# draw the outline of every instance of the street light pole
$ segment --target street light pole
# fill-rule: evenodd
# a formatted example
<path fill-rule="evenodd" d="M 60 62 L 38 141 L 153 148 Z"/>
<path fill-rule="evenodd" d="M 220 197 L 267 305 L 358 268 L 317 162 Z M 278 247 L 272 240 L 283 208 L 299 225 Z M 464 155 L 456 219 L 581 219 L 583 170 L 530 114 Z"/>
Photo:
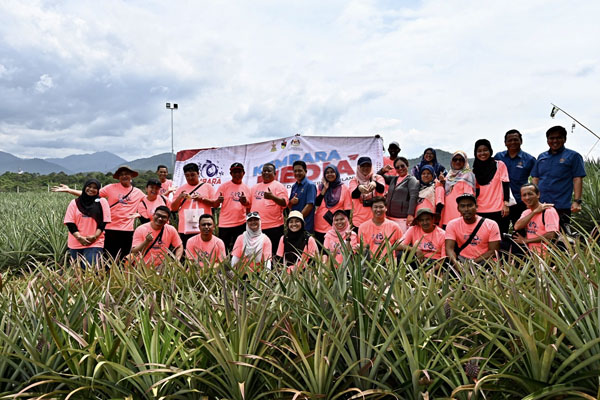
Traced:
<path fill-rule="evenodd" d="M 175 165 L 174 154 L 174 144 L 173 123 L 173 111 L 178 109 L 178 104 L 176 103 L 166 103 L 166 108 L 171 110 L 171 165 L 173 170 Z"/>

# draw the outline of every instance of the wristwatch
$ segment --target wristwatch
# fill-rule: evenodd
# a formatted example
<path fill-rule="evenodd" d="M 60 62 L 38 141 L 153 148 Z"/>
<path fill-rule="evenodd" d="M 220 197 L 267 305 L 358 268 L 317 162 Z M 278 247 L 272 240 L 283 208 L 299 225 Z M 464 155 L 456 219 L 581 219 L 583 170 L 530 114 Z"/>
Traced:
<path fill-rule="evenodd" d="M 582 199 L 575 199 L 572 201 L 580 205 L 584 202 L 583 201 Z"/>

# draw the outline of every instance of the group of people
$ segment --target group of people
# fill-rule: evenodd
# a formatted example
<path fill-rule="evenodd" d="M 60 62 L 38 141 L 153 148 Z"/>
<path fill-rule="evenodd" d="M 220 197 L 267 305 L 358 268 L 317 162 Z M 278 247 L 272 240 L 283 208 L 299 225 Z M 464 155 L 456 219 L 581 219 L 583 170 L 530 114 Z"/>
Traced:
<path fill-rule="evenodd" d="M 323 259 L 339 264 L 361 244 L 375 257 L 395 257 L 389 250 L 414 251 L 419 258 L 435 260 L 445 258 L 454 263 L 463 258 L 478 261 L 496 257 L 504 234 L 513 228 L 512 242 L 540 252 L 569 221 L 571 213 L 580 211 L 584 171 L 583 158 L 575 151 L 565 148 L 567 133 L 563 126 L 554 126 L 546 134 L 549 150 L 535 158 L 521 149 L 523 135 L 517 130 L 507 131 L 504 140 L 506 150 L 494 155 L 491 143 L 486 138 L 475 141 L 472 169 L 465 151 L 454 151 L 449 170 L 439 163 L 434 149 L 426 148 L 420 162 L 411 169 L 406 158 L 399 156 L 401 146 L 396 142 L 390 143 L 381 169 L 375 172 L 370 157 L 358 157 L 355 176 L 345 185 L 335 164 L 325 166 L 320 184 L 316 185 L 307 179 L 307 165 L 302 160 L 293 163 L 294 182 L 290 192 L 276 179 L 276 166 L 270 163 L 263 164 L 260 182 L 251 187 L 243 183 L 244 167 L 239 161 L 230 166 L 231 180 L 216 187 L 200 180 L 198 164 L 190 163 L 183 166 L 186 183 L 177 188 L 167 179 L 168 167 L 161 165 L 157 171 L 158 179 L 148 180 L 145 194 L 130 183 L 138 173 L 127 166 L 120 167 L 112 176 L 119 181 L 101 188 L 98 180 L 88 180 L 80 192 L 60 184 L 53 191 L 70 193 L 78 197 L 69 204 L 64 221 L 69 231 L 68 246 L 72 259 L 83 258 L 91 263 L 104 251 L 117 260 L 126 257 L 131 263 L 143 259 L 146 264 L 160 265 L 166 255 L 196 260 L 200 265 L 210 265 L 230 257 L 234 266 L 242 263 L 252 269 L 272 266 L 275 261 L 290 271 L 303 268 L 312 257 L 322 253 Z M 172 214 L 179 216 L 177 229 L 168 223 Z M 220 209 L 216 236 L 213 209 Z M 141 225 L 134 230 L 134 220 L 140 218 Z"/>

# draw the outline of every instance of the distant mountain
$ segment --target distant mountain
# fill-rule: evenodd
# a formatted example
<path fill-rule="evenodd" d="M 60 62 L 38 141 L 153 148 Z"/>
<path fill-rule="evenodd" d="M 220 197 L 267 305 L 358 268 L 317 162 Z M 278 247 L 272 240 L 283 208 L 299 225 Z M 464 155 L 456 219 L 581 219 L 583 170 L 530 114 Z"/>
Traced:
<path fill-rule="evenodd" d="M 6 172 L 17 172 L 21 171 L 26 172 L 44 174 L 48 174 L 54 172 L 63 172 L 67 174 L 74 174 L 70 169 L 52 162 L 38 158 L 30 159 L 23 159 L 5 152 L 0 152 L 0 174 Z"/>
<path fill-rule="evenodd" d="M 167 165 L 170 171 L 172 168 L 171 153 L 164 153 L 156 155 L 146 158 L 140 158 L 126 163 L 135 170 L 140 171 L 156 171 L 158 165 Z M 116 170 L 119 165 L 115 164 L 112 171 Z"/>
<path fill-rule="evenodd" d="M 128 161 L 108 151 L 102 151 L 89 154 L 83 154 L 73 155 L 62 158 L 49 158 L 45 160 L 54 163 L 64 167 L 76 173 L 81 172 L 93 172 L 97 171 L 102 172 L 112 172 L 115 165 L 127 164 Z"/>

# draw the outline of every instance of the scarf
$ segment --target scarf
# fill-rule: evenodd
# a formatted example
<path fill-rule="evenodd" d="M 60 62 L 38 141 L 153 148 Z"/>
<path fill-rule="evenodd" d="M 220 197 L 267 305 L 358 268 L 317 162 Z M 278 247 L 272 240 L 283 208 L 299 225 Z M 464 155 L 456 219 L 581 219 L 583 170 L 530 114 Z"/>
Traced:
<path fill-rule="evenodd" d="M 492 158 L 493 152 L 490 142 L 486 139 L 481 139 L 476 141 L 475 146 L 475 158 L 473 167 L 473 171 L 475 175 L 476 181 L 480 185 L 486 185 L 490 183 L 494 176 L 497 170 L 497 165 L 496 161 Z M 480 161 L 477 157 L 477 148 L 483 145 L 487 147 L 490 152 L 490 157 L 485 161 Z"/>
<path fill-rule="evenodd" d="M 259 226 L 257 230 L 253 232 L 246 224 L 246 230 L 243 234 L 244 251 L 244 255 L 248 257 L 253 257 L 259 260 L 262 258 L 262 254 L 265 235 L 262 234 L 261 224 L 259 221 Z"/>
<path fill-rule="evenodd" d="M 373 170 L 368 174 L 370 175 L 364 175 L 361 171 L 360 167 L 358 167 L 356 171 L 356 178 L 358 181 L 359 185 L 366 185 L 370 183 L 372 179 L 373 175 Z"/>
<path fill-rule="evenodd" d="M 435 180 L 440 173 L 445 171 L 445 167 L 437 161 L 437 155 L 436 151 L 432 148 L 427 148 L 424 152 L 420 162 L 414 167 L 414 171 L 419 172 L 419 176 L 418 177 L 420 181 L 420 173 L 424 166 L 431 166 L 434 172 L 432 173 Z M 424 157 L 427 151 L 431 151 L 433 154 L 433 158 L 431 162 L 427 162 Z"/>
<path fill-rule="evenodd" d="M 473 190 L 475 190 L 475 178 L 470 168 L 466 154 L 464 151 L 457 151 L 453 153 L 452 158 L 457 155 L 459 155 L 463 157 L 465 161 L 464 167 L 460 170 L 452 169 L 447 173 L 445 184 L 445 192 L 448 196 L 452 190 L 453 186 L 460 181 L 464 181 L 473 187 Z"/>
<path fill-rule="evenodd" d="M 286 266 L 294 265 L 299 258 L 301 254 L 302 254 L 307 243 L 308 235 L 304 227 L 304 223 L 303 222 L 300 230 L 296 232 L 292 232 L 289 228 L 287 233 L 284 237 L 284 255 L 283 255 Z"/>
<path fill-rule="evenodd" d="M 100 189 L 101 185 L 99 181 L 95 179 L 90 179 L 85 182 L 83 187 L 81 195 L 75 200 L 76 205 L 78 209 L 82 214 L 92 218 L 96 221 L 97 225 L 101 224 L 103 221 L 103 211 L 100 202 L 100 198 L 98 194 L 95 196 L 88 196 L 86 193 L 86 188 L 92 183 L 97 185 L 98 190 Z"/>
<path fill-rule="evenodd" d="M 421 174 L 419 174 L 419 180 L 420 184 L 419 197 L 421 199 L 425 199 L 430 200 L 431 204 L 435 204 L 435 175 L 433 175 L 434 171 L 433 167 L 430 165 L 426 165 L 420 168 L 420 173 L 422 173 L 424 169 L 432 173 L 434 179 L 428 183 L 424 183 L 421 179 Z"/>
<path fill-rule="evenodd" d="M 346 216 L 345 220 L 345 224 L 343 228 L 342 229 L 338 229 L 334 224 L 330 230 L 326 233 L 325 237 L 330 237 L 330 239 L 335 241 L 339 241 L 338 234 L 343 238 L 341 239 L 345 239 L 347 235 L 351 235 L 352 231 L 349 222 L 349 220 Z"/>
<path fill-rule="evenodd" d="M 332 169 L 336 176 L 335 180 L 333 182 L 329 182 L 329 186 L 324 196 L 325 204 L 327 208 L 332 208 L 337 205 L 341 197 L 342 189 L 342 184 L 340 174 L 337 168 L 332 165 L 328 165 L 325 169 L 323 175 L 324 180 L 327 169 Z M 321 184 L 318 190 L 322 190 L 324 184 Z"/>

